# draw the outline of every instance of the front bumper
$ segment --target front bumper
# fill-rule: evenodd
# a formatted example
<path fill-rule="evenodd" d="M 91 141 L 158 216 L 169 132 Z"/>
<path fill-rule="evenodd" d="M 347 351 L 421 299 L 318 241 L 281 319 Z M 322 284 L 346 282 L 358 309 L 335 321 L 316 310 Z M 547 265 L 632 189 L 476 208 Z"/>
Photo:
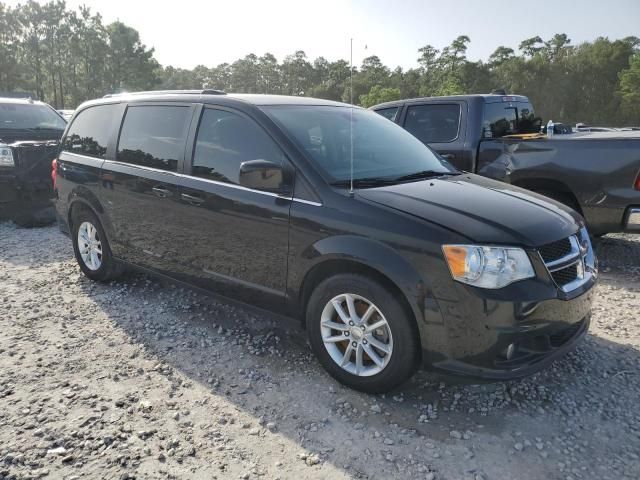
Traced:
<path fill-rule="evenodd" d="M 489 380 L 509 380 L 530 375 L 546 367 L 552 362 L 575 348 L 585 336 L 589 328 L 594 290 L 590 288 L 580 295 L 569 299 L 554 299 L 541 301 L 513 302 L 481 300 L 484 308 L 480 309 L 477 316 L 466 315 L 462 317 L 445 319 L 446 342 L 435 357 L 433 351 L 425 352 L 432 360 L 430 366 L 446 373 Z M 464 336 L 460 330 L 467 330 Z"/>
<path fill-rule="evenodd" d="M 500 353 L 493 358 L 494 367 L 481 366 L 456 360 L 447 360 L 434 365 L 438 369 L 450 374 L 461 375 L 486 380 L 501 381 L 517 379 L 531 375 L 545 368 L 550 364 L 576 348 L 588 332 L 590 321 L 590 316 L 586 316 L 577 323 L 555 331 L 537 332 L 533 335 L 529 334 L 514 334 L 507 338 L 502 338 L 502 343 L 507 343 L 507 347 Z M 517 345 L 514 357 L 507 361 L 505 353 L 511 344 Z"/>
<path fill-rule="evenodd" d="M 0 219 L 10 219 L 14 220 L 25 217 L 39 217 L 45 209 L 50 209 L 52 194 L 52 189 L 44 182 L 35 182 L 31 184 L 26 184 L 19 181 L 19 179 L 12 175 L 0 175 Z M 48 218 L 49 214 L 43 216 Z"/>

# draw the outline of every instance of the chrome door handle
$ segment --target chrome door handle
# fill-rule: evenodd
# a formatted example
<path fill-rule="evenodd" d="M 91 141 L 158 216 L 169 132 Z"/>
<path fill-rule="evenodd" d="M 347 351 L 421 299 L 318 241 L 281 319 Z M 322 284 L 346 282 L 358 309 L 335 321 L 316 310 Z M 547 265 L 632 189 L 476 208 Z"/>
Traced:
<path fill-rule="evenodd" d="M 152 191 L 153 191 L 155 195 L 161 198 L 166 198 L 172 196 L 173 194 L 171 190 L 160 187 L 152 187 Z"/>
<path fill-rule="evenodd" d="M 193 205 L 198 205 L 203 204 L 204 200 L 202 197 L 191 195 L 184 193 L 181 194 L 181 199 Z"/>

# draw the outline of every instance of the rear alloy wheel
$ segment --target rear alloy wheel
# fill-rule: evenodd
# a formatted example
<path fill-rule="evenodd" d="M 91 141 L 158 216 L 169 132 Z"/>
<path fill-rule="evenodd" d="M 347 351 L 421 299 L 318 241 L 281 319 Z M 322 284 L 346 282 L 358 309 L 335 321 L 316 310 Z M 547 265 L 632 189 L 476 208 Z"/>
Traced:
<path fill-rule="evenodd" d="M 113 258 L 106 235 L 99 221 L 94 213 L 84 207 L 75 217 L 72 226 L 72 238 L 75 256 L 78 263 L 84 275 L 93 280 L 102 281 L 108 281 L 114 279 L 122 273 L 123 269 L 122 265 Z"/>
<path fill-rule="evenodd" d="M 87 268 L 92 271 L 98 270 L 102 264 L 102 243 L 98 234 L 97 228 L 89 221 L 85 221 L 79 226 L 78 233 L 78 247 L 81 258 Z"/>
<path fill-rule="evenodd" d="M 314 352 L 326 370 L 340 382 L 352 388 L 370 393 L 387 392 L 402 383 L 411 376 L 418 364 L 419 352 L 419 338 L 413 317 L 399 300 L 397 294 L 372 278 L 355 274 L 340 274 L 322 281 L 312 293 L 307 306 L 306 322 L 310 343 Z"/>

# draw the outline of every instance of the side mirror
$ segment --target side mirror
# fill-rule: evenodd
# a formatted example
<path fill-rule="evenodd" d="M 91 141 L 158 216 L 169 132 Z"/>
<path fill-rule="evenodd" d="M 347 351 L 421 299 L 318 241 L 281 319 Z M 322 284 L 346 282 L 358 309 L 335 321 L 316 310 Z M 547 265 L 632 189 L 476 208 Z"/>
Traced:
<path fill-rule="evenodd" d="M 281 194 L 286 194 L 290 192 L 291 188 L 291 183 L 286 171 L 282 166 L 273 162 L 266 160 L 259 159 L 242 162 L 240 166 L 239 179 L 239 184 L 247 188 L 271 192 Z"/>

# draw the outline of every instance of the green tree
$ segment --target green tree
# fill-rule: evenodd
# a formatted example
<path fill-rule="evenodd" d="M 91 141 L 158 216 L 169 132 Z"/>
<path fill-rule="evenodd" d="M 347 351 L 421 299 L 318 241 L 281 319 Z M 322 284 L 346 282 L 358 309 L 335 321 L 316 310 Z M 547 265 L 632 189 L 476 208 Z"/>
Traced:
<path fill-rule="evenodd" d="M 501 65 L 501 64 L 514 58 L 514 50 L 510 48 L 504 46 L 500 46 L 490 55 L 489 60 L 490 65 L 495 66 Z"/>
<path fill-rule="evenodd" d="M 22 65 L 19 58 L 20 38 L 19 36 L 21 32 L 19 23 L 15 21 L 17 15 L 15 11 L 0 2 L 0 90 L 10 91 L 19 86 L 22 82 L 22 75 L 21 69 Z"/>
<path fill-rule="evenodd" d="M 313 85 L 312 83 L 313 73 L 313 67 L 308 61 L 304 51 L 298 50 L 292 55 L 285 57 L 282 67 L 283 89 L 283 93 L 290 95 L 306 95 Z"/>
<path fill-rule="evenodd" d="M 532 57 L 538 53 L 543 47 L 543 39 L 539 36 L 535 36 L 524 40 L 519 44 L 519 50 L 523 52 L 524 56 L 528 57 Z"/>
<path fill-rule="evenodd" d="M 635 126 L 640 126 L 640 53 L 636 53 L 631 59 L 629 63 L 629 68 L 620 72 L 619 76 L 620 84 L 619 95 L 621 99 L 622 112 L 626 116 L 622 118 Z"/>
<path fill-rule="evenodd" d="M 138 31 L 117 20 L 106 27 L 108 44 L 108 51 L 106 63 L 107 86 L 110 91 L 115 92 L 126 90 L 143 90 L 152 88 L 158 82 L 155 72 L 158 65 L 153 56 L 153 48 L 149 49 L 141 42 Z"/>
<path fill-rule="evenodd" d="M 385 88 L 375 84 L 371 89 L 368 94 L 360 95 L 359 100 L 360 105 L 367 108 L 374 105 L 381 103 L 401 99 L 401 91 L 397 88 Z"/>

